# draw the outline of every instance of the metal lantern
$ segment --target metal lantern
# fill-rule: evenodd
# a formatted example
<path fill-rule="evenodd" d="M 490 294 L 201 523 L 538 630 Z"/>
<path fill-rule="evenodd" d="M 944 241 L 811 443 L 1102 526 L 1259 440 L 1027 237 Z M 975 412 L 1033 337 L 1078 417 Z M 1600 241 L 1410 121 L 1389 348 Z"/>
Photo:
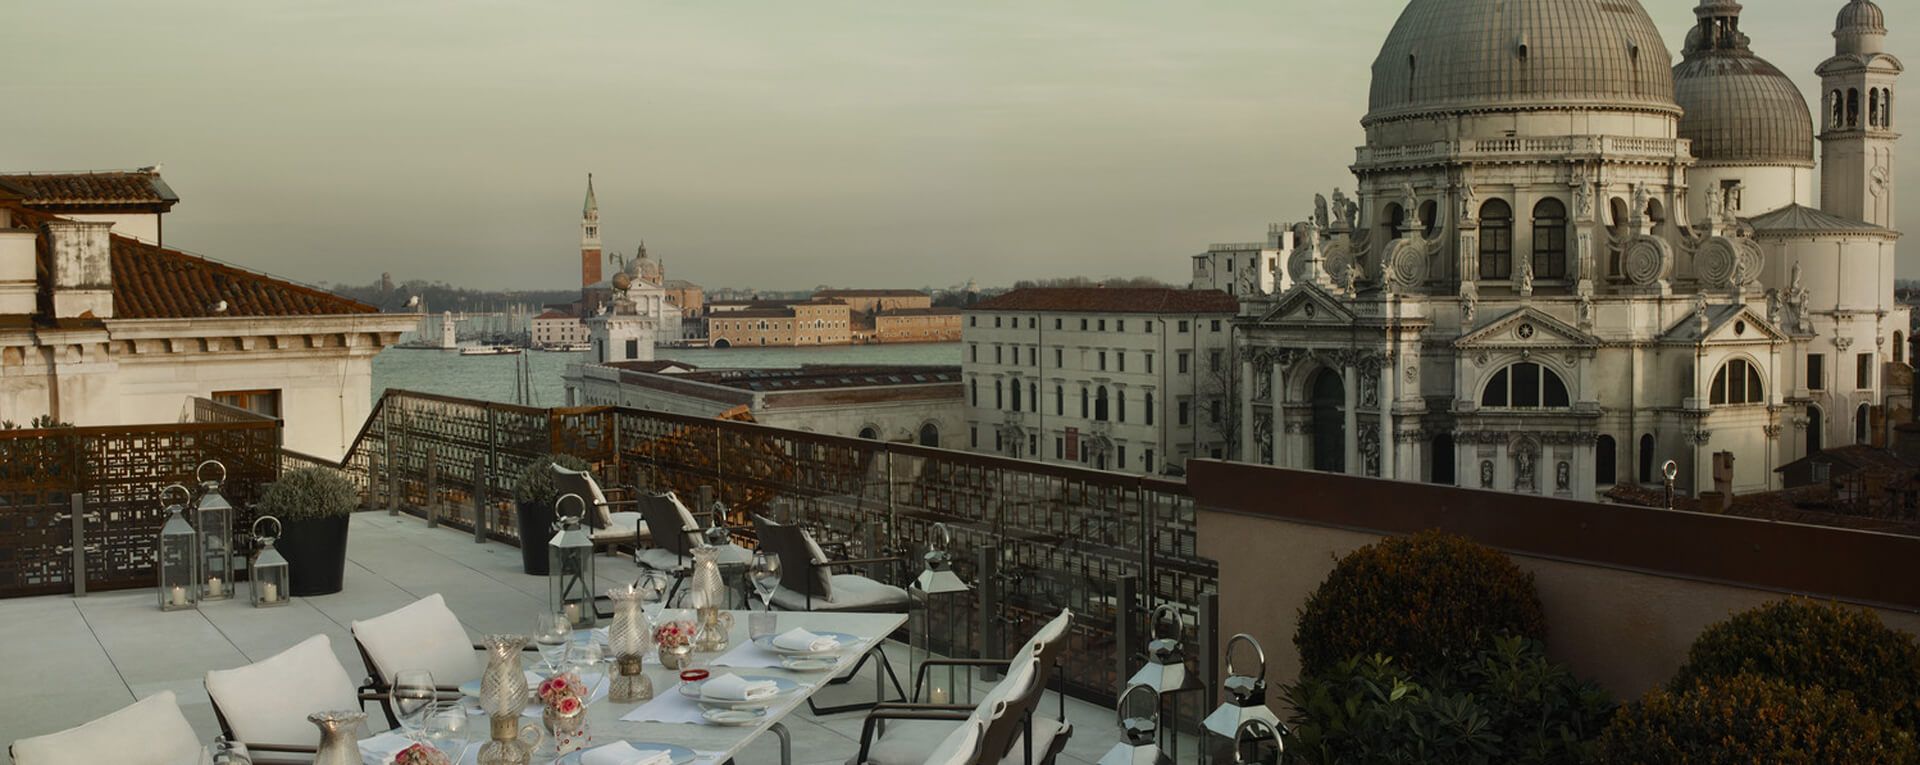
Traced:
<path fill-rule="evenodd" d="M 1279 726 L 1256 719 L 1249 719 L 1240 725 L 1233 736 L 1232 762 L 1237 763 L 1257 762 L 1262 763 L 1278 763 L 1283 749 L 1283 743 Z"/>
<path fill-rule="evenodd" d="M 590 531 L 582 525 L 587 503 L 577 494 L 567 494 L 555 501 L 555 512 L 559 528 L 549 543 L 549 559 L 550 607 L 557 613 L 564 614 L 574 629 L 592 629 L 596 624 L 596 614 L 593 602 L 594 582 L 594 549 Z M 569 515 L 561 508 L 570 499 L 580 511 Z"/>
<path fill-rule="evenodd" d="M 1225 649 L 1226 678 L 1221 685 L 1227 696 L 1223 703 L 1204 719 L 1203 726 L 1207 733 L 1207 748 L 1213 750 L 1217 758 L 1224 759 L 1228 756 L 1224 749 L 1233 745 L 1237 734 L 1247 722 L 1257 720 L 1277 730 L 1282 726 L 1277 717 L 1266 705 L 1266 690 L 1265 675 L 1267 664 L 1262 646 L 1250 635 L 1241 632 L 1230 639 Z M 1258 664 L 1257 673 L 1249 675 L 1238 673 L 1233 662 L 1235 646 L 1243 642 L 1254 649 Z"/>
<path fill-rule="evenodd" d="M 254 536 L 262 546 L 251 562 L 249 572 L 252 606 L 257 607 L 283 606 L 289 602 L 289 562 L 274 548 L 274 542 L 282 531 L 281 521 L 272 516 L 259 516 L 252 525 Z M 273 531 L 271 535 L 261 533 L 262 523 L 272 522 Z"/>
<path fill-rule="evenodd" d="M 1148 648 L 1148 664 L 1129 679 L 1129 685 L 1144 685 L 1162 695 L 1201 688 L 1199 680 L 1186 667 L 1183 643 L 1179 640 L 1180 616 L 1178 609 L 1173 604 L 1166 604 L 1154 609 L 1150 622 L 1150 642 Z M 1172 633 L 1164 636 L 1161 631 L 1162 624 L 1170 622 L 1173 626 Z"/>
<path fill-rule="evenodd" d="M 161 491 L 163 499 L 170 492 L 177 490 L 183 497 L 182 502 L 165 506 L 170 516 L 163 526 L 156 544 L 156 568 L 159 606 L 164 611 L 182 610 L 196 607 L 200 588 L 198 573 L 198 538 L 193 526 L 184 518 L 185 502 L 191 501 L 191 493 L 184 485 L 172 484 Z"/>
<path fill-rule="evenodd" d="M 233 596 L 235 570 L 233 532 L 235 509 L 218 489 L 228 475 L 225 466 L 216 460 L 206 460 L 196 467 L 195 477 L 200 483 L 202 494 L 194 505 L 192 525 L 199 535 L 199 600 L 204 601 L 224 600 Z M 220 478 L 208 481 L 203 475 L 209 466 L 219 467 Z"/>
<path fill-rule="evenodd" d="M 936 598 L 941 602 L 941 616 L 945 623 L 945 649 L 949 655 L 957 655 L 956 629 L 961 621 L 958 605 L 966 600 L 972 588 L 951 568 L 952 556 L 948 549 L 951 543 L 951 532 L 943 522 L 933 525 L 934 540 L 923 557 L 925 567 L 912 583 L 910 587 L 921 595 L 917 650 L 922 662 L 932 657 L 932 642 L 933 614 Z M 929 691 L 936 695 L 928 700 L 932 703 L 948 703 L 951 699 L 938 696 L 957 686 L 954 667 L 949 666 L 947 686 Z M 910 659 L 910 667 L 915 667 L 914 678 L 919 678 L 917 667 Z M 915 688 L 914 698 L 919 698 L 919 689 Z"/>
<path fill-rule="evenodd" d="M 1128 701 L 1138 695 L 1144 694 L 1152 701 L 1149 708 L 1157 709 L 1158 695 L 1150 687 L 1135 684 L 1122 694 L 1116 706 L 1116 711 L 1122 731 L 1122 740 L 1099 759 L 1097 765 L 1173 765 L 1173 760 L 1166 755 L 1157 744 L 1158 730 L 1158 712 L 1145 717 L 1127 717 Z"/>

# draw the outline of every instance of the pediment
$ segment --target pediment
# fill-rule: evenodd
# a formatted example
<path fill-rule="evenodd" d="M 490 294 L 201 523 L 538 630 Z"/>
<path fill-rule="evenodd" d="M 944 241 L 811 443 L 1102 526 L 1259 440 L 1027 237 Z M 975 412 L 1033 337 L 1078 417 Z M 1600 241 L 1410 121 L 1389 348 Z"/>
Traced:
<path fill-rule="evenodd" d="M 1355 314 L 1333 295 L 1311 283 L 1299 283 L 1282 296 L 1273 309 L 1262 316 L 1261 321 L 1267 323 L 1304 324 L 1350 326 L 1356 319 Z"/>
<path fill-rule="evenodd" d="M 1598 338 L 1550 314 L 1530 306 L 1523 306 L 1493 320 L 1485 326 L 1455 340 L 1455 348 L 1595 348 L 1601 343 Z"/>
<path fill-rule="evenodd" d="M 1707 307 L 1704 333 L 1698 312 L 1689 313 L 1660 336 L 1662 342 L 1680 344 L 1733 344 L 1783 342 L 1791 339 L 1762 314 L 1743 304 L 1726 304 Z"/>

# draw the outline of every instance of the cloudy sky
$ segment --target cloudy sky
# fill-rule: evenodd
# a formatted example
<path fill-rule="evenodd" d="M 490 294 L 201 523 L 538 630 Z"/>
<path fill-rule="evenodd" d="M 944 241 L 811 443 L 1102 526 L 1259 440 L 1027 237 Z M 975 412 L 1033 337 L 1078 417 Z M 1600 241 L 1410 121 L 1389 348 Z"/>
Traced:
<path fill-rule="evenodd" d="M 595 173 L 608 246 L 629 250 L 643 238 L 676 276 L 705 284 L 767 287 L 1000 284 L 1023 278 L 1148 274 L 1176 280 L 1208 242 L 1259 240 L 1270 221 L 1297 219 L 1310 210 L 1312 191 L 1353 186 L 1347 171 L 1366 101 L 1369 65 L 1403 3 L 1398 1 L 1212 0 L 1205 2 L 934 0 L 319 0 L 255 2 L 228 0 L 64 0 L 13 6 L 0 30 L 1 96 L 11 107 L 0 133 L 0 169 L 106 169 L 160 163 L 183 201 L 167 220 L 168 243 L 301 280 L 364 283 L 384 272 L 480 287 L 575 287 L 579 210 L 586 172 Z M 1760 52 L 1816 94 L 1813 66 L 1830 53 L 1835 0 L 1748 0 L 1744 26 Z M 1691 21 L 1691 0 L 1644 0 L 1676 51 Z M 1893 51 L 1920 61 L 1920 16 L 1890 1 Z M 1919 137 L 1905 149 L 1898 174 L 1920 184 Z M 1902 220 L 1920 222 L 1920 185 L 1902 196 Z"/>

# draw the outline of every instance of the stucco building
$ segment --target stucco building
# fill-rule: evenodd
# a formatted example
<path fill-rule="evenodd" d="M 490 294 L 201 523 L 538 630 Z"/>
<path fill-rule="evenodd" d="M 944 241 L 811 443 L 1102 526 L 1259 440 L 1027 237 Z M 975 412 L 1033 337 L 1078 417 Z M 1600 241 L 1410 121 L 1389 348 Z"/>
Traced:
<path fill-rule="evenodd" d="M 1894 83 L 1903 66 L 1884 49 L 1885 17 L 1869 0 L 1844 2 L 1834 31 L 1835 53 L 1822 64 L 1818 119 L 1789 79 L 1759 56 L 1740 27 L 1742 8 L 1729 0 L 1701 1 L 1680 62 L 1673 63 L 1652 20 L 1635 0 L 1411 0 L 1380 49 L 1355 163 L 1356 194 L 1316 198 L 1314 215 L 1267 240 L 1273 254 L 1236 323 L 1242 460 L 1586 499 L 1615 482 L 1659 483 L 1662 463 L 1675 461 L 1682 492 L 1712 488 L 1714 463 L 1728 464 L 1736 493 L 1778 487 L 1777 467 L 1829 446 L 1878 440 L 1889 402 L 1907 406 L 1905 352 L 1908 309 L 1894 301 Z M 1814 200 L 1816 134 L 1824 151 Z"/>
<path fill-rule="evenodd" d="M 530 343 L 537 348 L 544 348 L 589 343 L 591 334 L 586 324 L 578 317 L 569 312 L 554 310 L 548 310 L 532 318 L 530 322 Z"/>
<path fill-rule="evenodd" d="M 848 305 L 837 300 L 814 299 L 803 301 L 731 301 L 710 303 L 707 321 L 708 342 L 715 348 L 787 346 L 819 346 L 846 345 L 852 342 L 853 325 Z"/>
<path fill-rule="evenodd" d="M 744 407 L 756 422 L 810 432 L 953 448 L 962 417 L 962 391 L 959 368 L 948 366 L 879 366 L 815 365 L 792 369 L 699 369 L 679 362 L 657 361 L 571 365 L 566 372 L 569 405 L 616 405 L 698 416 L 715 416 Z"/>
<path fill-rule="evenodd" d="M 1019 289 L 980 301 L 964 312 L 962 369 L 967 389 L 965 449 L 1016 457 L 1150 475 L 1180 469 L 1188 457 L 1224 457 L 1231 441 L 1231 342 L 1236 300 L 1221 290 L 1072 288 Z"/>

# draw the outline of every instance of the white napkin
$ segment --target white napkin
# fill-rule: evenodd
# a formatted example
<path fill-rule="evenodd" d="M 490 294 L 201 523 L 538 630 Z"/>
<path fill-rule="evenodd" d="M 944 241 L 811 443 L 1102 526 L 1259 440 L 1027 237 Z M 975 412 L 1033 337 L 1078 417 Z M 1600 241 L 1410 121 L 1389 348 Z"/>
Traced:
<path fill-rule="evenodd" d="M 383 765 L 392 761 L 395 755 L 414 743 L 412 739 L 400 733 L 389 731 L 369 737 L 358 742 L 363 762 L 367 765 Z"/>
<path fill-rule="evenodd" d="M 750 701 L 768 698 L 778 694 L 778 686 L 772 681 L 749 681 L 734 674 L 728 673 L 707 681 L 701 686 L 700 693 L 703 698 L 728 701 Z"/>
<path fill-rule="evenodd" d="M 801 628 L 794 628 L 774 638 L 773 645 L 784 650 L 814 653 L 822 653 L 835 650 L 840 647 L 838 640 L 834 637 L 818 635 Z"/>
<path fill-rule="evenodd" d="M 580 758 L 581 765 L 670 765 L 671 759 L 669 752 L 661 750 L 639 750 L 624 740 L 585 751 Z"/>

